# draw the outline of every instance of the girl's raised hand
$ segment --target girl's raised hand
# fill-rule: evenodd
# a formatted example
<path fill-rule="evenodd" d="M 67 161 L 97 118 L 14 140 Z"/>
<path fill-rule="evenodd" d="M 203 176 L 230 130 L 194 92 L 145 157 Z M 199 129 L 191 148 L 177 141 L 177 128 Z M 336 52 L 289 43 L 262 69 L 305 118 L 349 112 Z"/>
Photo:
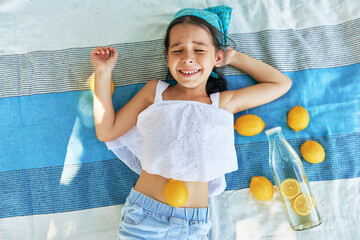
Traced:
<path fill-rule="evenodd" d="M 116 64 L 118 58 L 118 54 L 117 50 L 113 47 L 99 47 L 97 48 L 92 50 L 91 53 L 91 60 L 95 71 L 100 71 L 98 70 L 105 71 L 112 71 L 114 68 Z"/>
<path fill-rule="evenodd" d="M 223 61 L 221 65 L 221 67 L 224 66 L 229 65 L 231 63 L 232 59 L 234 56 L 236 52 L 237 51 L 229 47 L 227 47 L 227 49 L 225 51 L 225 55 Z"/>

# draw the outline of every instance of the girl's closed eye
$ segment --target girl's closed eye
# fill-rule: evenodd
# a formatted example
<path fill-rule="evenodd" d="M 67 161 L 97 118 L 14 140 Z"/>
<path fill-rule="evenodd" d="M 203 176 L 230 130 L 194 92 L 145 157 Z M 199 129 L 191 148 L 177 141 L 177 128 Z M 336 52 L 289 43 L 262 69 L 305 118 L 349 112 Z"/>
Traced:
<path fill-rule="evenodd" d="M 198 49 L 196 50 L 195 51 L 195 52 L 200 53 L 204 53 L 206 51 L 202 49 Z"/>
<path fill-rule="evenodd" d="M 182 52 L 182 50 L 174 50 L 172 51 L 174 54 L 178 54 Z"/>

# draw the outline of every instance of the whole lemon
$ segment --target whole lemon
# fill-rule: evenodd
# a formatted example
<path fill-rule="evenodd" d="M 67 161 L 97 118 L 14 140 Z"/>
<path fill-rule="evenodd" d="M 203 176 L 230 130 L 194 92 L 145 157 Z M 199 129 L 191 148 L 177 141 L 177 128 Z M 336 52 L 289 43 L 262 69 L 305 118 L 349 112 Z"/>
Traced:
<path fill-rule="evenodd" d="M 311 163 L 320 163 L 324 161 L 325 157 L 325 152 L 323 148 L 320 144 L 315 141 L 309 140 L 302 144 L 301 148 L 300 149 L 302 155 L 305 160 Z"/>
<path fill-rule="evenodd" d="M 187 188 L 184 182 L 170 178 L 168 183 L 166 183 L 163 190 L 163 194 L 166 201 L 170 206 L 176 207 L 180 207 L 184 205 L 187 201 L 189 197 L 189 193 Z"/>
<path fill-rule="evenodd" d="M 308 126 L 309 122 L 309 114 L 306 109 L 301 106 L 294 106 L 289 112 L 288 117 L 287 115 L 287 120 L 289 127 L 293 129 L 295 132 L 299 132 L 299 131 L 304 129 Z"/>
<path fill-rule="evenodd" d="M 250 184 L 250 190 L 253 196 L 259 200 L 264 201 L 268 201 L 272 199 L 273 197 L 274 191 L 274 187 L 272 183 L 266 178 L 262 176 L 254 176 L 251 181 Z"/>
<path fill-rule="evenodd" d="M 240 116 L 236 121 L 234 127 L 239 134 L 245 136 L 253 136 L 258 134 L 264 129 L 265 125 L 265 124 L 261 118 L 255 115 L 251 114 L 247 114 L 247 115 Z"/>
<path fill-rule="evenodd" d="M 94 92 L 94 88 L 95 76 L 91 79 L 90 84 L 90 88 L 92 92 Z M 114 84 L 112 80 L 111 81 L 111 94 L 115 93 L 114 92 Z"/>

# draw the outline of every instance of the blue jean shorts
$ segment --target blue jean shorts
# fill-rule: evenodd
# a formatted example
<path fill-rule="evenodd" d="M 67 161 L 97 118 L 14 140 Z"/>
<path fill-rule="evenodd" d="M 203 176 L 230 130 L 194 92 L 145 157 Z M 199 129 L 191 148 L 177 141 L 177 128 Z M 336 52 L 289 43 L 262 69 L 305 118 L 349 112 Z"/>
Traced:
<path fill-rule="evenodd" d="M 212 225 L 209 215 L 210 209 L 208 208 L 179 208 L 168 205 L 155 200 L 132 189 L 121 212 L 121 218 L 118 235 L 118 240 L 143 239 L 149 240 L 156 239 L 156 240 L 169 239 L 173 240 L 178 239 L 190 240 L 194 239 L 208 239 L 208 235 Z"/>

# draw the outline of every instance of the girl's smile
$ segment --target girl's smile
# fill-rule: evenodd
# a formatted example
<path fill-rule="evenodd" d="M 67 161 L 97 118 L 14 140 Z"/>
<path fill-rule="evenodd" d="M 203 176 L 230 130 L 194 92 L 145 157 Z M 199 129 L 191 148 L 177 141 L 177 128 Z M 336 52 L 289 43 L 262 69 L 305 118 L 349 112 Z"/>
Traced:
<path fill-rule="evenodd" d="M 199 69 L 181 69 L 177 71 L 180 72 L 182 76 L 187 77 L 191 77 L 197 75 L 199 73 L 200 73 L 201 70 Z"/>

